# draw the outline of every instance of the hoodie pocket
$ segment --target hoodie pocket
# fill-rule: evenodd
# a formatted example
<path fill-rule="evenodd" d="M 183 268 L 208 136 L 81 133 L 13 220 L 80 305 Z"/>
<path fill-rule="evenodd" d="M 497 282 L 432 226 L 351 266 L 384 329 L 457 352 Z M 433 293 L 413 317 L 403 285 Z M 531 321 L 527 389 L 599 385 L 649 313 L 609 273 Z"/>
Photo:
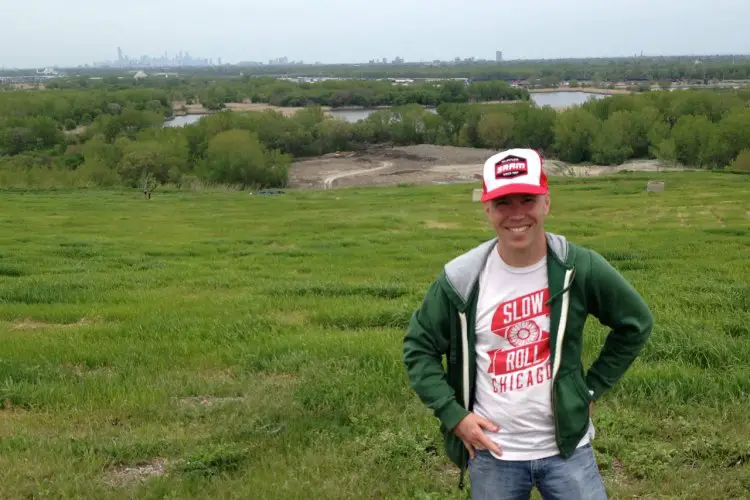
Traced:
<path fill-rule="evenodd" d="M 589 406 L 591 398 L 582 375 L 578 369 L 573 369 L 560 375 L 555 386 L 555 406 L 558 422 L 560 437 L 564 439 L 575 438 L 583 435 L 588 427 L 589 421 Z"/>
<path fill-rule="evenodd" d="M 454 432 L 446 429 L 444 425 L 440 424 L 440 431 L 442 434 L 444 442 L 444 448 L 447 456 L 456 466 L 461 467 L 465 464 L 466 458 L 464 455 L 468 453 L 461 439 L 456 436 Z"/>

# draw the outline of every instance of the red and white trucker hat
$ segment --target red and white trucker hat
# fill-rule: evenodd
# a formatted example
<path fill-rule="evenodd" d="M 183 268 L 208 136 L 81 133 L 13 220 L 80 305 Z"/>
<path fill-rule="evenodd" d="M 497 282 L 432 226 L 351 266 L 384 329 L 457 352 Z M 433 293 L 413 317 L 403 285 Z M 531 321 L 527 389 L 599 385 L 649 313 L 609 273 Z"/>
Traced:
<path fill-rule="evenodd" d="M 502 151 L 492 156 L 485 161 L 483 169 L 483 193 L 480 201 L 486 201 L 512 194 L 530 194 L 535 195 L 546 194 L 548 190 L 547 177 L 542 167 L 543 163 L 542 159 L 538 152 L 532 149 L 517 148 Z"/>

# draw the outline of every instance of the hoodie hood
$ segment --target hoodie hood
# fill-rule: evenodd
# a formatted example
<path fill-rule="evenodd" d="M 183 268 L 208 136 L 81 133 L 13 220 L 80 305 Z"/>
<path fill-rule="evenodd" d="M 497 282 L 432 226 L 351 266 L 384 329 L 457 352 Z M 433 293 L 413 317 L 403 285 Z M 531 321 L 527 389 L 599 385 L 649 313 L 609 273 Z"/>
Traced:
<path fill-rule="evenodd" d="M 494 237 L 448 262 L 444 267 L 445 278 L 450 288 L 446 291 L 461 311 L 465 309 L 471 293 L 490 253 L 495 248 L 498 238 Z M 565 266 L 567 261 L 569 252 L 568 242 L 564 236 L 546 232 L 548 251 Z"/>

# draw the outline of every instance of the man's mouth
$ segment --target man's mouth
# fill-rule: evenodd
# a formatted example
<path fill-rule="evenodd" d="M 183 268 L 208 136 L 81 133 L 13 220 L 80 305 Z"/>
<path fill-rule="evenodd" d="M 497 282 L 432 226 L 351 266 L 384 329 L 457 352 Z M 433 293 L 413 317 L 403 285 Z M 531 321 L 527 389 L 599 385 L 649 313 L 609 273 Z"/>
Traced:
<path fill-rule="evenodd" d="M 528 225 L 523 225 L 525 226 L 512 227 L 508 227 L 507 230 L 514 233 L 521 233 L 526 231 L 532 226 Z"/>

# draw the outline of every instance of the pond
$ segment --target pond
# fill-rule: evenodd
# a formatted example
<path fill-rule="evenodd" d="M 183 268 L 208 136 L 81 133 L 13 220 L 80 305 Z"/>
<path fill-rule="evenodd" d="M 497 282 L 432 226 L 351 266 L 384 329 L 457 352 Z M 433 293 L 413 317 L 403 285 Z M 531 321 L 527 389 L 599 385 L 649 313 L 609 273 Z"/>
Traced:
<path fill-rule="evenodd" d="M 560 109 L 585 103 L 589 98 L 600 99 L 606 97 L 605 95 L 586 92 L 564 91 L 557 91 L 555 92 L 531 92 L 531 99 L 539 106 L 543 106 L 548 105 L 556 109 Z M 349 122 L 354 123 L 362 119 L 366 119 L 369 115 L 376 111 L 376 109 L 338 109 L 327 112 L 332 116 L 342 118 Z M 171 120 L 165 122 L 165 127 L 180 127 L 195 123 L 206 115 L 194 114 L 195 115 L 178 116 Z M 435 112 L 435 108 L 426 108 L 430 111 Z"/>

